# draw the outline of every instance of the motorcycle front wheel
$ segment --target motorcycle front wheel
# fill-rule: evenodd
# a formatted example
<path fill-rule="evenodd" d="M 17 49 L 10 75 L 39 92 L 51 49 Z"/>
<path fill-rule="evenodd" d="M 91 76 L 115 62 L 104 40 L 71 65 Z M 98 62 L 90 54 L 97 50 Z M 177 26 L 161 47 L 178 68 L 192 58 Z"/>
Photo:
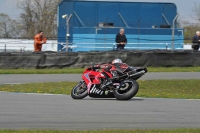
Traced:
<path fill-rule="evenodd" d="M 120 88 L 116 90 L 114 90 L 114 93 L 117 100 L 129 100 L 136 95 L 139 89 L 139 85 L 138 82 L 132 79 L 128 79 L 123 81 L 125 85 L 125 86 Z"/>
<path fill-rule="evenodd" d="M 71 92 L 71 97 L 74 99 L 81 99 L 85 98 L 88 94 L 87 90 L 87 86 L 85 82 L 83 82 L 85 81 L 81 82 L 74 87 Z"/>

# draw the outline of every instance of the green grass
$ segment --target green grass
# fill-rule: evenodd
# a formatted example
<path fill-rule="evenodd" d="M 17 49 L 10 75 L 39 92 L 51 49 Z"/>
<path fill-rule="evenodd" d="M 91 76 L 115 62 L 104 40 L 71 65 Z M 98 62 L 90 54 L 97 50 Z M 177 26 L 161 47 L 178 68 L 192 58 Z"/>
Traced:
<path fill-rule="evenodd" d="M 83 72 L 85 68 L 65 68 L 61 69 L 0 69 L 0 74 L 77 74 L 75 73 L 79 74 Z M 148 67 L 149 72 L 200 72 L 200 67 Z"/>
<path fill-rule="evenodd" d="M 83 73 L 84 69 L 85 68 L 65 68 L 63 69 L 0 69 L 0 74 L 74 74 Z"/>
<path fill-rule="evenodd" d="M 136 95 L 140 97 L 157 98 L 178 98 L 195 99 L 200 99 L 200 95 L 199 91 L 200 85 L 200 81 L 199 79 L 196 79 L 192 80 L 161 80 L 139 81 L 140 87 L 139 93 Z"/>
<path fill-rule="evenodd" d="M 12 92 L 16 92 L 31 93 L 41 93 L 58 94 L 70 94 L 71 89 L 78 83 L 76 82 L 57 82 L 53 83 L 35 83 L 25 84 L 9 85 L 1 85 L 0 87 L 0 91 Z"/>
<path fill-rule="evenodd" d="M 137 95 L 137 97 L 157 98 L 177 98 L 196 99 L 200 99 L 200 95 L 199 91 L 200 85 L 200 80 L 152 80 L 148 81 L 139 81 L 140 87 L 140 89 Z M 34 83 L 30 84 L 10 85 L 1 85 L 0 87 L 0 91 L 10 92 L 14 92 L 33 93 L 41 93 L 60 94 L 70 94 L 71 90 L 77 83 L 78 82 L 61 82 L 57 83 Z"/>
<path fill-rule="evenodd" d="M 151 72 L 200 72 L 200 67 L 147 67 L 150 73 Z"/>
<path fill-rule="evenodd" d="M 50 130 L 0 130 L 0 133 L 199 133 L 200 131 L 200 129 L 180 129 L 158 130 L 151 130 L 145 129 L 147 130 L 96 130 L 80 131 L 66 131 Z"/>

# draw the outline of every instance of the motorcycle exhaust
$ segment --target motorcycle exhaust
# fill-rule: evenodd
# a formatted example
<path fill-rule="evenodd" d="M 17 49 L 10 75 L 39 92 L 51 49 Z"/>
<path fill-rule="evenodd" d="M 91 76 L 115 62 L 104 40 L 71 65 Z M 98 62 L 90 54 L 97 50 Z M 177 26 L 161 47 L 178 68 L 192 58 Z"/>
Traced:
<path fill-rule="evenodd" d="M 129 75 L 129 77 L 132 77 L 145 74 L 145 70 L 140 71 L 142 72 L 138 72 L 134 74 Z"/>
<path fill-rule="evenodd" d="M 142 71 L 132 74 L 134 72 L 131 72 L 121 76 L 114 77 L 110 79 L 111 81 L 121 79 L 126 79 L 127 78 L 136 76 L 145 74 L 146 72 L 147 71 L 143 70 Z"/>

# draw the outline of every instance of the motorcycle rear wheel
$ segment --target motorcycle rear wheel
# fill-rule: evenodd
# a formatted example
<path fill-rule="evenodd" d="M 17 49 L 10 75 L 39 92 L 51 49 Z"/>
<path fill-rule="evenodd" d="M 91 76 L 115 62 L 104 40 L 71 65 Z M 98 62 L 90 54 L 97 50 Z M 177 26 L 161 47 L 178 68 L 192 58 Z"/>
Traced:
<path fill-rule="evenodd" d="M 117 100 L 129 100 L 134 97 L 137 93 L 139 89 L 139 85 L 138 82 L 132 79 L 126 79 L 128 80 L 124 80 L 124 83 L 127 85 L 123 88 L 119 88 L 121 89 L 114 90 L 114 93 Z"/>
<path fill-rule="evenodd" d="M 88 97 L 87 86 L 85 82 L 81 82 L 75 86 L 72 90 L 71 93 L 71 97 L 74 99 L 82 99 L 86 97 L 87 95 Z"/>

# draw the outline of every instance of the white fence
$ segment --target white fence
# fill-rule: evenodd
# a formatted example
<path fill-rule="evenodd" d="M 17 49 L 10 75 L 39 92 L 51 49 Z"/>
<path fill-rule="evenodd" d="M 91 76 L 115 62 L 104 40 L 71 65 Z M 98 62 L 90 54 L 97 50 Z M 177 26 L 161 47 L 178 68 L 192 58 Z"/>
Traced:
<path fill-rule="evenodd" d="M 171 43 L 128 43 L 125 48 L 126 49 L 136 49 L 149 50 L 156 49 L 169 50 L 173 49 Z M 112 50 L 116 49 L 117 45 L 117 43 L 69 43 L 68 48 L 71 48 L 69 49 L 74 50 L 78 48 L 92 49 L 96 48 L 95 49 L 107 50 L 114 49 Z M 60 43 L 58 44 L 62 45 L 62 49 L 66 49 L 66 43 Z M 184 47 L 182 48 L 174 48 L 177 50 L 184 49 Z M 150 47 L 146 46 L 148 45 L 152 45 Z M 94 44 L 99 46 L 93 46 L 91 45 L 95 45 Z M 87 46 L 83 46 L 86 44 L 87 44 Z M 177 44 L 179 43 L 175 43 L 175 45 Z M 185 44 L 181 44 L 179 45 L 183 45 Z"/>
<path fill-rule="evenodd" d="M 33 51 L 34 49 L 34 42 L 33 40 L 17 39 L 0 39 L 0 52 L 5 52 L 9 51 L 16 52 L 29 51 Z M 95 49 L 94 48 L 102 50 L 111 50 L 116 49 L 116 43 L 69 43 L 69 48 L 74 51 L 75 50 L 78 48 L 93 49 L 91 48 Z M 172 45 L 168 43 L 128 43 L 128 45 L 124 48 L 129 49 L 144 49 L 148 50 L 153 49 L 157 49 L 170 50 L 172 49 Z M 44 44 L 42 48 L 42 51 L 57 51 L 58 44 L 62 45 L 62 47 L 63 51 L 66 47 L 66 43 L 58 43 L 57 40 L 47 40 L 47 44 Z M 179 49 L 186 49 L 190 50 L 191 49 L 191 45 L 184 45 L 184 47 Z M 151 47 L 147 47 L 147 45 L 151 45 Z M 94 46 L 94 44 L 97 45 L 99 46 Z M 155 45 L 155 47 L 153 46 L 152 48 L 152 45 Z"/>
<path fill-rule="evenodd" d="M 13 52 L 28 51 L 34 51 L 34 42 L 33 40 L 19 39 L 0 39 L 0 52 L 13 51 Z M 43 45 L 42 50 L 43 51 L 57 51 L 57 40 L 47 40 L 47 43 Z"/>

